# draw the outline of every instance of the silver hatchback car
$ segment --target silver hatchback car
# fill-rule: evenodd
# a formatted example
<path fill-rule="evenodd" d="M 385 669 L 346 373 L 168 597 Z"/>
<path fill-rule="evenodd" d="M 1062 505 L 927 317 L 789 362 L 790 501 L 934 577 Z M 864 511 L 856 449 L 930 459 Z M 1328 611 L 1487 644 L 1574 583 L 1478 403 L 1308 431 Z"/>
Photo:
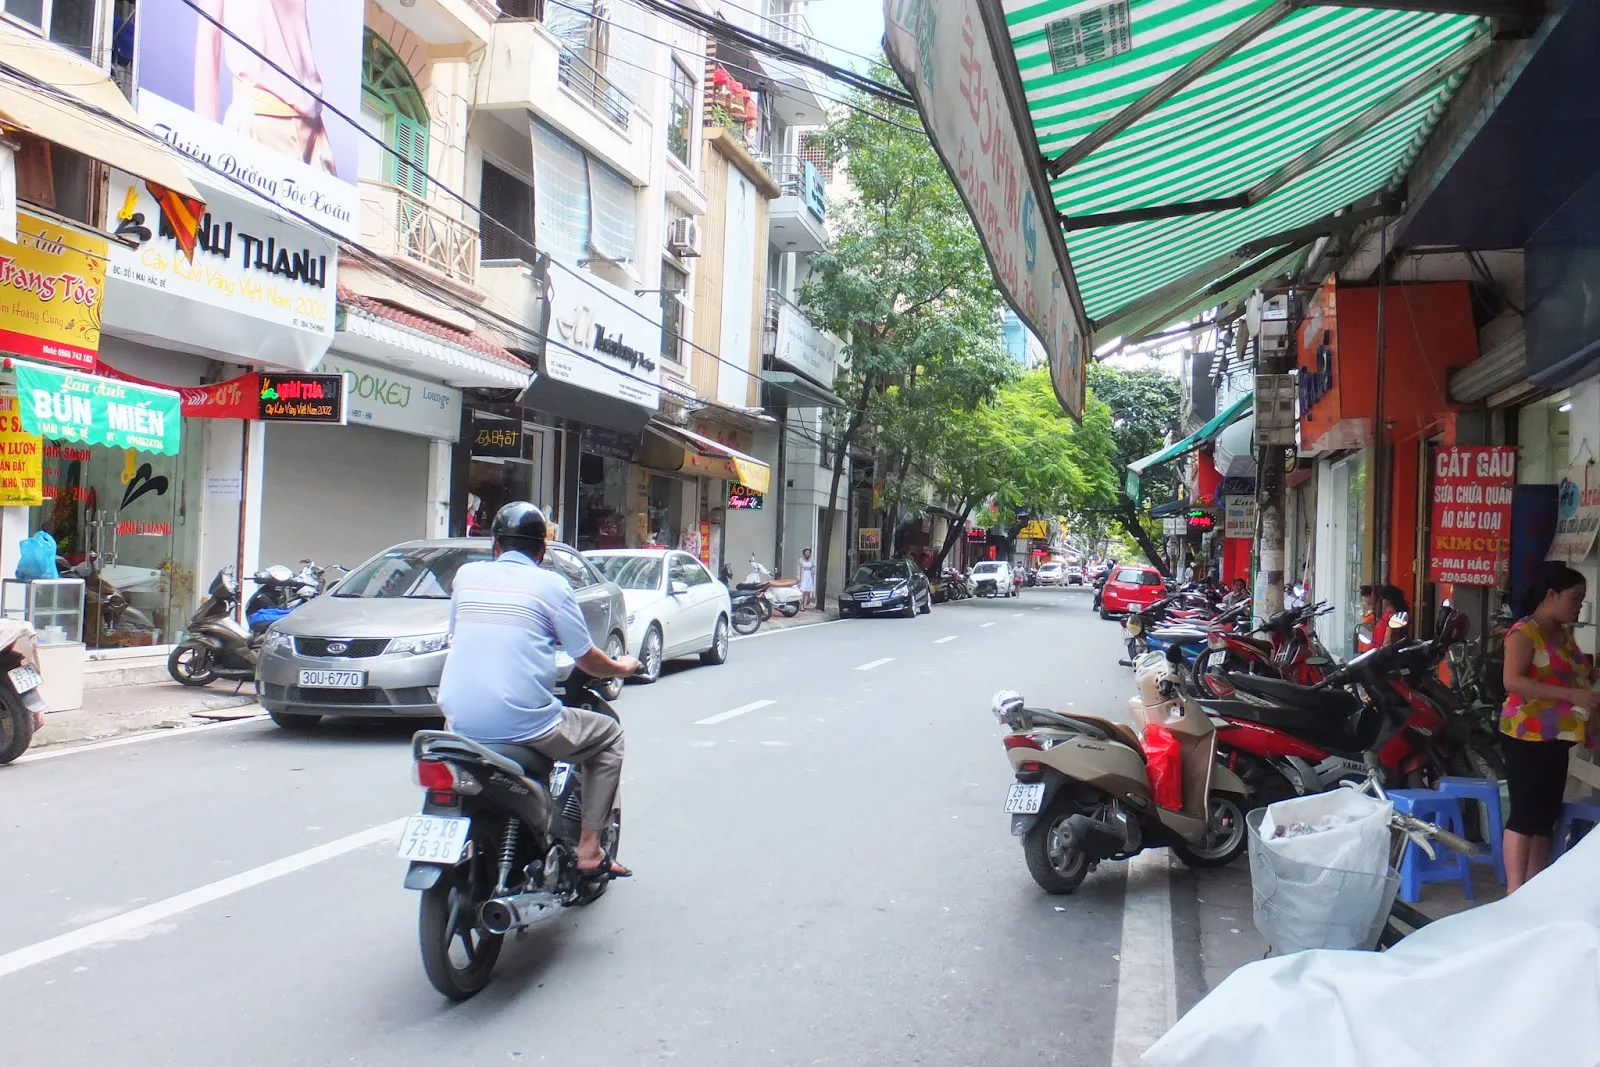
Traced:
<path fill-rule="evenodd" d="M 330 592 L 302 605 L 271 628 L 263 644 L 257 674 L 258 698 L 277 725 L 308 728 L 324 716 L 437 718 L 442 715 L 436 697 L 448 647 L 449 605 L 455 572 L 465 563 L 492 558 L 491 541 L 480 537 L 405 542 L 378 554 L 349 574 Z M 544 565 L 568 579 L 594 641 L 615 657 L 624 654 L 627 614 L 620 588 L 602 577 L 580 554 L 563 544 L 549 543 Z M 620 679 L 611 681 L 606 694 L 614 700 L 621 688 Z"/>

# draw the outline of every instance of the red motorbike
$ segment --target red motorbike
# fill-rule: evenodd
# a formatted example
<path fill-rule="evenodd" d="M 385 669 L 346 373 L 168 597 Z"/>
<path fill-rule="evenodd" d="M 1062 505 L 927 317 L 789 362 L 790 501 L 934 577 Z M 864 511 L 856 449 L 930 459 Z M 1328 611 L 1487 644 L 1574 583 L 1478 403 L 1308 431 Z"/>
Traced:
<path fill-rule="evenodd" d="M 1214 696 L 1227 697 L 1235 692 L 1224 676 L 1239 672 L 1277 677 L 1305 686 L 1315 685 L 1322 680 L 1331 661 L 1312 630 L 1313 619 L 1332 610 L 1318 603 L 1277 612 L 1254 630 L 1242 632 L 1219 628 L 1211 630 L 1207 636 L 1207 650 L 1198 657 L 1194 665 L 1194 678 L 1197 685 Z"/>
<path fill-rule="evenodd" d="M 1226 697 L 1200 690 L 1199 702 L 1218 722 L 1219 755 L 1266 803 L 1289 796 L 1323 791 L 1343 780 L 1364 780 L 1376 768 L 1390 786 L 1420 787 L 1435 783 L 1442 775 L 1475 773 L 1467 752 L 1471 726 L 1430 692 L 1429 678 L 1448 648 L 1465 638 L 1469 621 L 1446 606 L 1438 632 L 1432 639 L 1383 646 L 1359 655 L 1312 686 L 1260 675 L 1225 673 L 1221 678 L 1234 692 Z"/>

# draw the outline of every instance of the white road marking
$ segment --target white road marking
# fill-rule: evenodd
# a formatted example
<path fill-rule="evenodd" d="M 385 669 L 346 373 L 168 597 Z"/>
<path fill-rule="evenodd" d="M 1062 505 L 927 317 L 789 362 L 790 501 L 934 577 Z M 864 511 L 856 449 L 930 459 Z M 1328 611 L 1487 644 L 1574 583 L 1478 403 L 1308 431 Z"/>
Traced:
<path fill-rule="evenodd" d="M 694 725 L 710 726 L 772 705 L 777 701 L 769 699 L 755 701 L 696 721 Z"/>
<path fill-rule="evenodd" d="M 979 628 L 986 628 L 991 627 L 995 625 L 993 621 L 981 623 Z"/>
<path fill-rule="evenodd" d="M 1026 613 L 1022 612 L 1017 612 L 1012 614 L 1012 617 L 1017 618 L 1024 617 Z"/>
<path fill-rule="evenodd" d="M 13 761 L 13 765 L 44 760 L 72 754 L 124 746 L 160 738 L 190 736 L 195 733 L 228 727 L 242 723 L 259 721 L 267 717 L 265 713 L 245 718 L 226 720 L 179 728 L 157 729 L 80 745 L 75 745 L 65 742 L 27 753 Z"/>
<path fill-rule="evenodd" d="M 951 642 L 958 639 L 956 635 L 951 635 L 936 639 L 933 643 L 938 644 L 942 644 Z"/>
<path fill-rule="evenodd" d="M 1146 1051 L 1176 1023 L 1176 984 L 1169 883 L 1170 857 L 1166 849 L 1145 850 L 1128 862 L 1112 1053 L 1112 1067 L 1137 1067 Z"/>
<path fill-rule="evenodd" d="M 397 839 L 405 821 L 400 819 L 349 835 L 197 888 L 37 943 L 0 955 L 0 977 L 99 944 L 125 939 L 172 917 L 367 846 Z"/>
<path fill-rule="evenodd" d="M 867 671 L 894 661 L 894 657 L 886 657 L 867 662 L 853 669 L 859 671 Z"/>

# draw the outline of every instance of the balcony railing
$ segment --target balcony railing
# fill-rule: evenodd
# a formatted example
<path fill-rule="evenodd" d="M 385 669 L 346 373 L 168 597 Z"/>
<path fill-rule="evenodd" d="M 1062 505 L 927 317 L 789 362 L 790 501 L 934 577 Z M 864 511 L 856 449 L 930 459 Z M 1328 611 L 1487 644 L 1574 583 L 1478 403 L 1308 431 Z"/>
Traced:
<path fill-rule="evenodd" d="M 593 42 L 594 18 L 564 4 L 547 5 L 545 0 L 499 0 L 500 19 L 507 20 L 547 22 L 560 41 L 557 80 L 620 130 L 627 132 L 634 102 L 611 82 L 597 64 L 603 67 L 607 58 L 603 52 L 587 55 Z"/>
<path fill-rule="evenodd" d="M 607 79 L 605 75 L 569 47 L 564 46 L 559 59 L 558 80 L 619 129 L 626 132 L 633 103 Z"/>
<path fill-rule="evenodd" d="M 368 211 L 376 215 L 378 247 L 383 248 L 383 230 L 392 234 L 392 254 L 408 259 L 450 279 L 473 287 L 477 287 L 479 256 L 479 234 L 475 228 L 446 214 L 409 190 L 390 184 L 364 179 L 360 182 L 362 198 Z"/>
<path fill-rule="evenodd" d="M 808 160 L 794 153 L 776 156 L 771 167 L 774 179 L 786 195 L 799 197 L 820 222 L 826 219 L 826 191 L 821 172 Z"/>
<path fill-rule="evenodd" d="M 817 59 L 825 59 L 821 44 L 813 35 L 806 16 L 801 12 L 795 11 L 772 16 L 770 20 L 773 26 L 770 36 L 775 41 Z"/>

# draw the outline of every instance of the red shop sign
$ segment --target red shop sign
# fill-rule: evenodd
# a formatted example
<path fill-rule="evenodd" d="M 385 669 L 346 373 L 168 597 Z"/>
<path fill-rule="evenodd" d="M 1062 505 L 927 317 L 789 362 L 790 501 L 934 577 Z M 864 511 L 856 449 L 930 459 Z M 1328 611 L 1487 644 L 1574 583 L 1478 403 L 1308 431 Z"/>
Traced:
<path fill-rule="evenodd" d="M 1439 447 L 1434 459 L 1428 582 L 1496 586 L 1508 558 L 1512 501 L 1515 482 L 1516 449 L 1512 447 Z"/>
<path fill-rule="evenodd" d="M 99 375 L 135 384 L 174 391 L 181 395 L 183 417 L 202 418 L 254 419 L 259 418 L 259 376 L 252 372 L 216 384 L 194 387 L 171 386 L 147 381 L 116 370 L 102 361 L 95 372 Z"/>

